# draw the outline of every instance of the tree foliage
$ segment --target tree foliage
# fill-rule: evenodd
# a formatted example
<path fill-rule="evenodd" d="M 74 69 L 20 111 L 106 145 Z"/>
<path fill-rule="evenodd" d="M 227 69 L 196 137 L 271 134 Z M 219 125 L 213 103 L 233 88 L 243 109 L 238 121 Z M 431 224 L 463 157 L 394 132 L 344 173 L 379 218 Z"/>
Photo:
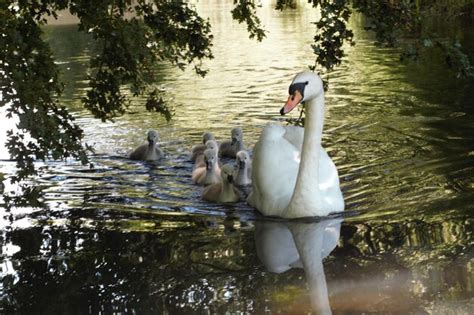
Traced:
<path fill-rule="evenodd" d="M 57 17 L 58 10 L 68 10 L 79 19 L 78 30 L 91 34 L 101 49 L 99 54 L 90 59 L 89 89 L 83 99 L 84 106 L 96 117 L 104 121 L 126 112 L 129 100 L 122 89 L 127 87 L 134 96 L 147 94 L 146 109 L 162 113 L 167 119 L 171 119 L 172 112 L 164 102 L 159 90 L 153 85 L 154 77 L 153 67 L 158 62 L 167 61 L 182 69 L 191 64 L 198 75 L 204 76 L 207 72 L 202 66 L 202 60 L 211 58 L 212 36 L 209 22 L 201 18 L 194 9 L 181 0 L 163 1 L 126 0 L 90 1 L 86 0 L 68 1 L 37 0 L 33 1 L 1 1 L 0 6 L 0 47 L 1 107 L 7 105 L 8 117 L 16 116 L 19 122 L 17 132 L 9 131 L 7 145 L 11 158 L 16 161 L 18 172 L 11 178 L 13 182 L 21 181 L 32 175 L 39 174 L 34 162 L 38 160 L 77 158 L 84 164 L 88 162 L 87 153 L 91 148 L 83 143 L 83 132 L 67 109 L 57 103 L 64 86 L 58 80 L 58 71 L 48 44 L 43 41 L 41 27 L 47 23 L 47 17 Z M 31 188 L 25 192 L 34 192 Z"/>
<path fill-rule="evenodd" d="M 345 1 L 332 1 L 334 2 L 324 4 L 314 1 L 313 5 L 321 5 L 321 19 L 315 23 L 316 25 L 317 32 L 314 38 L 313 51 L 316 56 L 315 64 L 309 68 L 314 71 L 318 65 L 319 66 L 330 72 L 336 66 L 340 64 L 344 55 L 343 44 L 346 42 L 353 44 L 353 33 L 347 26 L 351 13 L 350 9 Z"/>
<path fill-rule="evenodd" d="M 147 109 L 159 111 L 165 114 L 166 118 L 171 118 L 171 113 L 163 103 L 156 104 L 156 96 L 159 92 L 152 84 L 153 80 L 153 67 L 157 62 L 168 61 L 183 70 L 188 64 L 194 64 L 195 72 L 202 76 L 206 75 L 206 70 L 202 68 L 202 60 L 212 58 L 211 47 L 212 36 L 209 22 L 204 20 L 183 1 L 156 1 L 152 3 L 148 1 L 141 0 L 136 2 L 128 1 L 101 1 L 98 7 L 95 2 L 83 1 L 76 1 L 70 8 L 71 12 L 80 18 L 79 30 L 92 33 L 94 39 L 98 40 L 102 48 L 100 54 L 91 59 L 91 67 L 93 74 L 89 76 L 89 89 L 84 99 L 84 104 L 96 117 L 106 120 L 126 112 L 127 97 L 121 92 L 121 86 L 128 85 L 133 95 L 150 94 L 147 104 L 153 103 L 157 106 L 147 106 Z"/>
<path fill-rule="evenodd" d="M 91 150 L 83 141 L 83 132 L 67 109 L 57 102 L 64 87 L 58 79 L 58 70 L 54 62 L 54 57 L 47 43 L 43 41 L 41 27 L 46 24 L 48 18 L 56 18 L 58 10 L 66 10 L 79 18 L 79 31 L 89 33 L 99 48 L 99 53 L 91 58 L 88 79 L 89 88 L 83 98 L 83 104 L 96 117 L 104 121 L 126 112 L 130 101 L 127 95 L 147 95 L 145 106 L 146 110 L 162 113 L 169 121 L 173 113 L 164 100 L 162 93 L 154 84 L 154 65 L 159 62 L 168 62 L 181 69 L 191 66 L 199 76 L 205 76 L 207 71 L 203 66 L 202 61 L 213 58 L 211 24 L 199 16 L 195 9 L 183 0 L 106 0 L 102 1 L 80 0 L 9 0 L 0 2 L 0 106 L 6 106 L 9 117 L 16 116 L 18 120 L 18 132 L 8 132 L 7 147 L 11 157 L 17 164 L 18 172 L 11 178 L 15 183 L 39 172 L 34 162 L 39 160 L 75 158 L 87 164 L 87 152 Z M 402 59 L 415 59 L 427 49 L 439 49 L 445 56 L 446 64 L 460 76 L 473 75 L 473 69 L 458 40 L 439 36 L 431 31 L 424 22 L 428 18 L 443 13 L 444 7 L 436 2 L 420 0 L 308 0 L 312 5 L 320 8 L 321 18 L 314 23 L 316 31 L 312 48 L 315 55 L 314 63 L 309 67 L 315 71 L 329 72 L 343 60 L 345 46 L 354 44 L 353 32 L 347 27 L 352 12 L 359 12 L 366 17 L 366 30 L 374 32 L 377 45 L 395 46 L 400 44 L 405 47 Z M 233 0 L 234 6 L 231 12 L 234 19 L 240 23 L 245 23 L 250 37 L 261 41 L 265 36 L 265 31 L 258 16 L 254 0 Z M 451 18 L 472 15 L 474 4 L 472 0 L 460 1 Z M 276 10 L 290 10 L 298 6 L 294 0 L 277 0 Z M 26 190 L 36 194 L 36 190 L 25 186 Z M 132 93 L 123 93 L 126 88 Z"/>
<path fill-rule="evenodd" d="M 317 33 L 314 39 L 313 49 L 316 56 L 315 64 L 310 68 L 329 71 L 341 63 L 344 52 L 344 44 L 355 44 L 352 31 L 346 27 L 352 12 L 358 12 L 366 18 L 365 30 L 371 32 L 375 35 L 375 45 L 380 46 L 394 47 L 399 46 L 403 48 L 401 60 L 415 60 L 427 50 L 438 49 L 444 54 L 447 66 L 459 77 L 474 76 L 474 69 L 471 64 L 468 57 L 463 51 L 458 38 L 448 38 L 440 35 L 430 27 L 430 20 L 446 18 L 447 12 L 451 12 L 451 21 L 462 18 L 472 18 L 474 1 L 457 1 L 457 5 L 453 4 L 449 7 L 433 1 L 411 0 L 386 0 L 382 1 L 364 0 L 355 0 L 351 1 L 337 0 L 330 1 L 322 0 L 310 0 L 314 7 L 321 7 L 321 19 L 316 23 Z"/>
<path fill-rule="evenodd" d="M 87 159 L 86 152 L 87 147 L 82 144 L 83 132 L 79 126 L 75 123 L 74 118 L 65 107 L 58 104 L 57 97 L 61 94 L 62 85 L 58 80 L 58 71 L 49 47 L 41 38 L 41 30 L 39 26 L 43 21 L 41 12 L 48 14 L 49 10 L 39 3 L 23 8 L 3 3 L 0 9 L 0 27 L 1 31 L 0 42 L 0 70 L 1 106 L 9 105 L 7 109 L 7 117 L 17 116 L 18 122 L 18 132 L 9 131 L 6 145 L 12 158 L 16 160 L 18 171 L 10 180 L 17 182 L 37 173 L 34 160 L 59 159 L 71 157 L 86 163 Z"/>
<path fill-rule="evenodd" d="M 244 22 L 247 24 L 247 29 L 250 38 L 255 38 L 260 42 L 265 36 L 265 32 L 261 24 L 260 20 L 256 14 L 256 9 L 254 0 L 233 0 L 235 6 L 233 10 L 231 11 L 233 19 L 237 20 L 240 24 Z"/>

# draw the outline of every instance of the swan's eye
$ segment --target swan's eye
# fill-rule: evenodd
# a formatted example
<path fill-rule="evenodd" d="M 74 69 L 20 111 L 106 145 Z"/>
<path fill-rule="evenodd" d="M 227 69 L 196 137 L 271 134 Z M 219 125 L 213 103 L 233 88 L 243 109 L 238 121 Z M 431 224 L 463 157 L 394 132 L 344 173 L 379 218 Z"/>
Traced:
<path fill-rule="evenodd" d="M 289 87 L 289 94 L 293 97 L 290 99 L 294 100 L 294 96 L 297 90 L 300 93 L 302 98 L 304 98 L 304 92 L 305 86 L 309 83 L 307 80 L 306 82 L 294 83 Z"/>

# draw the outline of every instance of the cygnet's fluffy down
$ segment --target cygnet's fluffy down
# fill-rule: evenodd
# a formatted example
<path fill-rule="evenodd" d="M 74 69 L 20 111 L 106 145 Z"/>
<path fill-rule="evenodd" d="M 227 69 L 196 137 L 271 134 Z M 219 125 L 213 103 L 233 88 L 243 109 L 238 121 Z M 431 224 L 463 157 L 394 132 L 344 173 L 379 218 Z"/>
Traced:
<path fill-rule="evenodd" d="M 216 156 L 216 160 L 218 160 L 218 150 L 219 148 L 217 142 L 214 140 L 208 140 L 205 144 L 207 149 L 211 149 L 215 151 Z M 203 153 L 197 156 L 194 164 L 193 169 L 197 169 L 196 168 L 205 166 L 206 164 L 204 156 L 204 150 Z"/>
<path fill-rule="evenodd" d="M 206 142 L 209 140 L 215 140 L 214 136 L 212 133 L 208 132 L 204 132 L 202 138 L 202 144 L 198 145 L 195 145 L 192 149 L 191 156 L 191 160 L 194 161 L 195 161 L 198 156 L 203 154 L 204 150 L 208 148 L 207 146 L 206 148 Z"/>
<path fill-rule="evenodd" d="M 219 152 L 219 156 L 224 157 L 226 157 L 235 158 L 237 153 L 238 152 L 245 149 L 243 142 L 243 134 L 241 128 L 237 127 L 231 130 L 231 141 L 225 141 L 220 145 Z"/>
<path fill-rule="evenodd" d="M 129 154 L 129 158 L 133 160 L 155 161 L 160 159 L 164 155 L 160 149 L 157 144 L 158 140 L 158 133 L 154 130 L 150 130 L 147 134 L 147 138 L 148 144 L 143 144 L 137 148 Z"/>
<path fill-rule="evenodd" d="M 218 164 L 217 154 L 216 154 L 215 150 L 211 149 L 206 149 L 204 152 L 205 165 L 195 168 L 192 173 L 192 181 L 200 185 L 209 185 L 220 182 L 220 175 L 221 171 Z"/>
<path fill-rule="evenodd" d="M 205 188 L 202 195 L 202 199 L 213 202 L 224 203 L 228 203 L 237 202 L 240 198 L 240 192 L 233 184 L 234 166 L 230 164 L 225 164 L 221 170 L 221 182 L 213 184 Z"/>
<path fill-rule="evenodd" d="M 244 186 L 252 184 L 251 175 L 252 162 L 249 155 L 246 151 L 242 150 L 244 151 L 239 151 L 236 156 L 236 162 L 235 179 L 234 181 L 235 185 L 240 186 Z"/>

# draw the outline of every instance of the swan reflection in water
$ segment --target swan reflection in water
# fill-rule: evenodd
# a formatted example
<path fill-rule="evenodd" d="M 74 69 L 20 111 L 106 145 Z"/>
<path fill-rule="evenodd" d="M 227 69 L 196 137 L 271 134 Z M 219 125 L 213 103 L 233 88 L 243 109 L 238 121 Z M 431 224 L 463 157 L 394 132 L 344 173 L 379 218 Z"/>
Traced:
<path fill-rule="evenodd" d="M 257 255 L 270 272 L 281 273 L 293 268 L 303 268 L 306 276 L 310 292 L 311 305 L 314 311 L 318 314 L 332 314 L 329 302 L 327 285 L 323 265 L 323 259 L 328 256 L 337 245 L 339 238 L 342 218 L 324 220 L 316 223 L 272 222 L 257 222 L 255 233 Z"/>

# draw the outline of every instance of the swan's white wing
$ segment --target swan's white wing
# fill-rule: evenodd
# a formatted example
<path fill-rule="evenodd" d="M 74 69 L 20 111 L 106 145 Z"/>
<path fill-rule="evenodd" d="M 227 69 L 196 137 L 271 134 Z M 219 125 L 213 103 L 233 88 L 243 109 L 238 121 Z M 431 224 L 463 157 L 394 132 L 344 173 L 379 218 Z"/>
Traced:
<path fill-rule="evenodd" d="M 290 143 L 295 147 L 295 149 L 301 152 L 303 142 L 304 134 L 304 128 L 299 127 L 295 126 L 288 126 L 284 128 L 285 130 L 283 137 Z"/>
<path fill-rule="evenodd" d="M 340 188 L 340 184 L 338 172 L 336 167 L 334 163 L 325 150 L 321 146 L 319 165 L 319 186 L 320 200 L 321 204 L 324 204 L 326 208 L 331 209 L 342 209 L 341 212 L 344 208 L 344 200 Z"/>
<path fill-rule="evenodd" d="M 334 189 L 339 191 L 339 178 L 337 169 L 334 163 L 325 150 L 321 145 L 320 147 L 319 172 L 319 179 L 318 179 L 320 191 L 324 194 L 328 193 Z M 299 152 L 301 152 L 303 142 L 304 134 L 304 128 L 293 126 L 285 127 L 285 131 L 284 138 L 290 142 L 295 148 Z"/>
<path fill-rule="evenodd" d="M 339 190 L 339 178 L 337 169 L 335 165 L 330 157 L 322 146 L 320 146 L 319 173 L 319 179 L 318 179 L 320 191 L 326 194 L 330 191 L 334 189 Z M 301 152 L 303 142 L 304 134 L 304 128 L 293 126 L 285 127 L 285 131 L 284 138 L 293 145 L 298 152 Z"/>
<path fill-rule="evenodd" d="M 335 187 L 339 190 L 339 178 L 337 169 L 334 163 L 327 153 L 323 147 L 320 148 L 319 172 L 319 188 L 322 192 L 333 189 Z"/>
<path fill-rule="evenodd" d="M 247 200 L 249 204 L 256 208 L 265 215 L 281 216 L 282 212 L 286 209 L 292 196 L 296 181 L 300 158 L 300 145 L 298 148 L 298 143 L 302 143 L 302 140 L 297 139 L 299 133 L 302 139 L 303 133 L 297 131 L 296 127 L 285 128 L 277 124 L 268 124 L 262 132 L 258 141 L 254 149 L 252 167 L 252 191 Z"/>

